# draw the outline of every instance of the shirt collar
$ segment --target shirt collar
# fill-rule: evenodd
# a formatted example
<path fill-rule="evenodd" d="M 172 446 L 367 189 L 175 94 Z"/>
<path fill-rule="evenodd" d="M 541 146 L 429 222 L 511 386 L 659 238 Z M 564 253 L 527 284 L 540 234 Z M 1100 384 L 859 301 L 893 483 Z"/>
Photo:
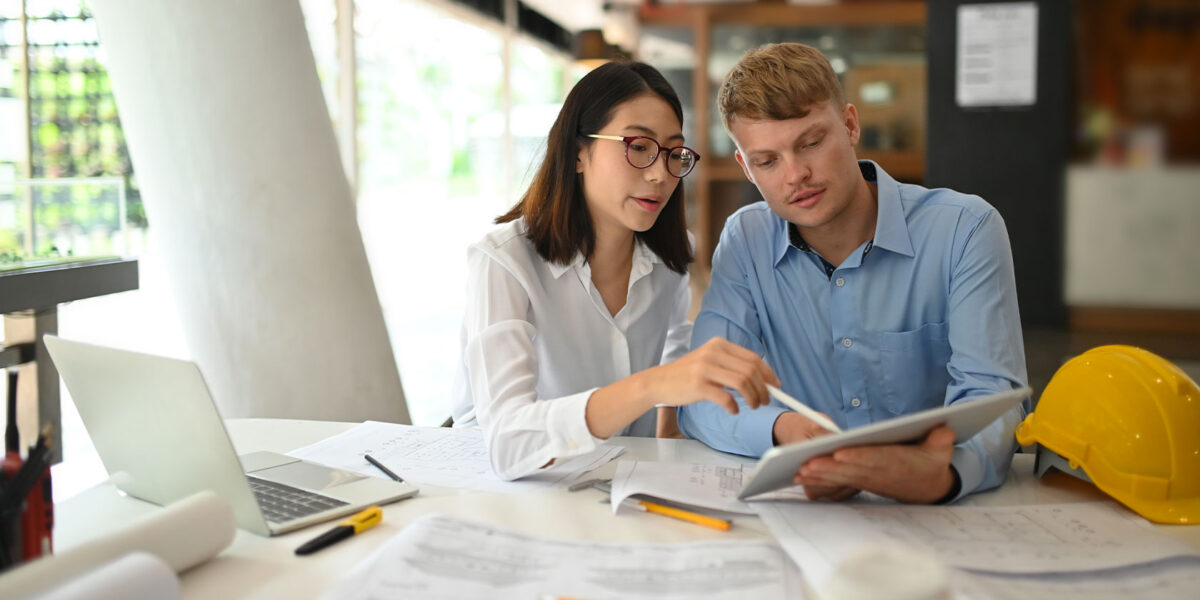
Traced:
<path fill-rule="evenodd" d="M 876 163 L 870 160 L 859 160 L 859 168 L 864 178 L 869 182 L 876 184 L 878 200 L 877 205 L 877 224 L 871 248 L 882 248 L 910 257 L 914 254 L 901 201 L 899 184 Z M 781 218 L 776 218 L 774 258 L 776 266 L 784 257 L 788 248 L 792 244 L 793 233 L 801 250 L 809 250 L 807 244 L 790 223 Z"/>
<path fill-rule="evenodd" d="M 558 279 L 565 273 L 572 269 L 586 264 L 586 260 L 582 253 L 577 251 L 569 263 L 563 264 L 556 262 L 548 262 L 548 269 L 553 278 Z"/>
<path fill-rule="evenodd" d="M 863 160 L 858 162 L 865 179 L 876 182 L 878 199 L 877 208 L 877 221 L 874 239 L 874 247 L 881 248 L 903 255 L 911 257 L 915 255 L 910 237 L 900 193 L 900 184 L 889 175 L 874 161 Z"/>
<path fill-rule="evenodd" d="M 775 241 L 774 256 L 774 264 L 777 266 L 783 259 L 791 243 L 791 224 L 777 215 L 773 215 L 776 217 L 772 220 L 774 226 L 773 237 Z"/>
<path fill-rule="evenodd" d="M 662 263 L 662 259 L 639 239 L 635 238 L 635 245 L 632 260 L 631 275 L 631 282 L 651 272 L 656 263 Z M 548 269 L 553 278 L 557 279 L 569 270 L 574 268 L 586 266 L 586 259 L 581 252 L 577 252 L 568 264 L 552 262 L 548 263 Z"/>
<path fill-rule="evenodd" d="M 635 237 L 635 244 L 630 279 L 632 282 L 650 273 L 656 263 L 662 263 L 662 259 L 639 239 Z"/>

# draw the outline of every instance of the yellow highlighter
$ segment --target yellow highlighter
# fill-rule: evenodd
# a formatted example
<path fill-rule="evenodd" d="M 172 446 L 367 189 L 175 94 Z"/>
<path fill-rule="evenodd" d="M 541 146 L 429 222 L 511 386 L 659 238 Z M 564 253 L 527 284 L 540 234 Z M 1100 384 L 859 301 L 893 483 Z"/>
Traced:
<path fill-rule="evenodd" d="M 623 502 L 626 506 L 630 506 L 635 509 L 658 514 L 678 519 L 724 531 L 728 531 L 732 525 L 730 521 L 688 511 L 647 501 L 630 498 Z"/>
<path fill-rule="evenodd" d="M 305 555 L 310 554 L 370 528 L 381 522 L 382 518 L 382 509 L 378 506 L 371 506 L 346 519 L 330 530 L 298 547 L 295 551 L 295 555 Z"/>

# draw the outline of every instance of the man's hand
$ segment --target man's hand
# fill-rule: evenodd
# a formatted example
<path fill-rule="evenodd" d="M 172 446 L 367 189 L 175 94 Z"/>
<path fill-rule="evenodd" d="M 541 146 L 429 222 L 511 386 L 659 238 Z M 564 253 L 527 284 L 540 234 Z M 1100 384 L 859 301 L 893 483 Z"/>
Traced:
<path fill-rule="evenodd" d="M 780 445 L 802 441 L 830 434 L 831 432 L 809 419 L 795 412 L 787 412 L 780 415 L 775 422 L 773 430 L 775 444 Z M 805 493 L 811 499 L 827 499 L 835 501 L 845 500 L 857 494 L 859 490 L 854 488 L 840 485 L 828 486 L 814 483 L 805 485 Z"/>
<path fill-rule="evenodd" d="M 773 427 L 774 445 L 781 445 L 803 441 L 832 433 L 820 425 L 797 412 L 783 412 L 776 420 Z"/>
<path fill-rule="evenodd" d="M 954 481 L 950 468 L 955 436 L 954 431 L 944 426 L 933 429 L 919 445 L 890 445 L 850 447 L 836 450 L 832 455 L 814 458 L 802 465 L 795 477 L 795 483 L 804 485 L 809 498 L 824 497 L 839 499 L 844 489 L 861 489 L 906 503 L 925 504 L 936 502 L 948 493 Z"/>

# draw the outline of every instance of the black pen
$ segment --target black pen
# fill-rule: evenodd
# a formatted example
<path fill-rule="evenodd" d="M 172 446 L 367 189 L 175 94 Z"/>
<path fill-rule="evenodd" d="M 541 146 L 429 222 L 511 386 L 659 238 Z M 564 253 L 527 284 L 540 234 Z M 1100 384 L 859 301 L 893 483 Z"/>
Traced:
<path fill-rule="evenodd" d="M 330 530 L 300 546 L 294 551 L 296 555 L 305 555 L 310 554 L 363 531 L 379 523 L 382 518 L 382 509 L 377 506 L 371 506 L 349 518 Z"/>
<path fill-rule="evenodd" d="M 400 477 L 375 458 L 368 454 L 364 454 L 365 459 L 380 470 L 389 477 L 397 482 L 403 483 L 405 481 Z"/>

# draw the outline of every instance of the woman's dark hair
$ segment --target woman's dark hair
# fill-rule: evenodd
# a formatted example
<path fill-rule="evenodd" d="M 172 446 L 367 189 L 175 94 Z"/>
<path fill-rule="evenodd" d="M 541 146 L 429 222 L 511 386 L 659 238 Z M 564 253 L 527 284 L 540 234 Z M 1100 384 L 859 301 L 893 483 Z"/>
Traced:
<path fill-rule="evenodd" d="M 569 264 L 577 251 L 589 258 L 595 246 L 595 235 L 576 165 L 579 151 L 597 140 L 584 136 L 598 132 L 610 122 L 617 107 L 627 101 L 643 95 L 654 95 L 666 101 L 682 124 L 682 109 L 677 94 L 657 69 L 641 62 L 610 62 L 588 73 L 570 91 L 548 136 L 545 158 L 521 200 L 506 213 L 495 220 L 497 224 L 524 218 L 528 230 L 527 234 L 542 259 L 559 264 Z M 684 187 L 681 181 L 652 227 L 635 235 L 661 258 L 667 267 L 683 274 L 693 258 L 686 230 Z"/>

